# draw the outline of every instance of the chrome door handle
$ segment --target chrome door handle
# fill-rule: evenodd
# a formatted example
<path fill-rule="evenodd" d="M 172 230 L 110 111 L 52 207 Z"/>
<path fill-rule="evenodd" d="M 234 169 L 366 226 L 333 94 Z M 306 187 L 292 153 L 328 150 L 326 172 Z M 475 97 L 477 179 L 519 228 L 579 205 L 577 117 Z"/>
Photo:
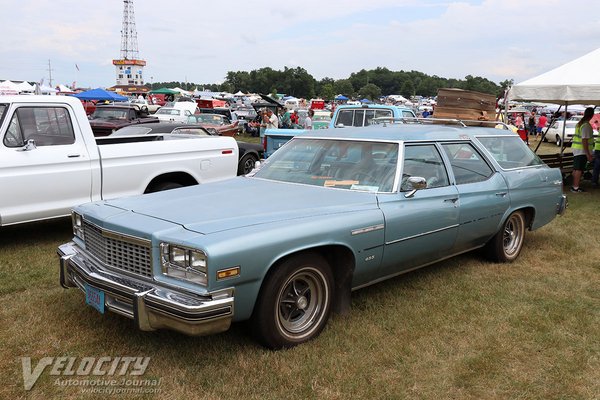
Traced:
<path fill-rule="evenodd" d="M 495 194 L 497 195 L 495 196 L 501 197 L 505 197 L 507 194 L 507 192 L 499 192 Z"/>

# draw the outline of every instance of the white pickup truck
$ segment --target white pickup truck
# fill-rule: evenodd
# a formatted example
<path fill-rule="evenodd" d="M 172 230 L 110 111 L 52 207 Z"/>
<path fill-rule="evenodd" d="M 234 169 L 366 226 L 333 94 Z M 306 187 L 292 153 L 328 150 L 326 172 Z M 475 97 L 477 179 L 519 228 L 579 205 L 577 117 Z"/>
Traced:
<path fill-rule="evenodd" d="M 236 177 L 238 158 L 238 147 L 234 138 L 216 136 L 196 137 L 168 135 L 133 137 L 95 138 L 80 100 L 66 96 L 0 96 L 0 226 L 53 218 L 69 215 L 71 207 L 86 202 L 145 193 Z"/>

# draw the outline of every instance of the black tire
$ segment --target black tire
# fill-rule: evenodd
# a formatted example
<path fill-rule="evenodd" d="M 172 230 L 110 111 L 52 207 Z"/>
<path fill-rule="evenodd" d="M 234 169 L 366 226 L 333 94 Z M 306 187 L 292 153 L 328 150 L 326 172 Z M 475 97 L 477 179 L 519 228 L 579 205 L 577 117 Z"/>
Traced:
<path fill-rule="evenodd" d="M 158 192 L 168 190 L 179 188 L 185 186 L 181 184 L 176 182 L 161 182 L 153 185 L 152 185 L 148 191 L 148 193 Z"/>
<path fill-rule="evenodd" d="M 249 173 L 254 169 L 255 163 L 258 159 L 257 155 L 251 154 L 246 154 L 239 160 L 238 165 L 237 175 L 245 175 Z"/>
<path fill-rule="evenodd" d="M 556 139 L 556 145 L 560 147 L 562 142 L 561 137 L 560 138 L 557 134 Z"/>
<path fill-rule="evenodd" d="M 315 253 L 309 252 L 293 256 L 277 266 L 265 280 L 255 307 L 251 322 L 254 334 L 259 341 L 266 347 L 273 349 L 291 347 L 308 341 L 319 335 L 326 325 L 330 314 L 333 285 L 333 280 L 330 266 L 323 257 Z"/>
<path fill-rule="evenodd" d="M 502 226 L 502 228 L 490 241 L 486 246 L 486 254 L 489 259 L 495 262 L 513 262 L 519 255 L 523 245 L 526 232 L 525 219 L 524 215 L 522 211 L 514 211 L 507 219 Z"/>

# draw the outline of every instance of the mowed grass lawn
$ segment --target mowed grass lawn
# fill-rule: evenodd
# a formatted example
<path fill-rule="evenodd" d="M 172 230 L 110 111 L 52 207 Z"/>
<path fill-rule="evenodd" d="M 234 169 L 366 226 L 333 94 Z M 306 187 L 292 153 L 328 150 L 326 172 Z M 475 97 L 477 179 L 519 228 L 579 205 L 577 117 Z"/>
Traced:
<path fill-rule="evenodd" d="M 353 293 L 351 313 L 333 317 L 323 333 L 316 340 L 289 350 L 271 351 L 261 348 L 249 335 L 244 324 L 236 324 L 226 333 L 204 337 L 188 337 L 169 331 L 139 332 L 130 320 L 111 313 L 102 315 L 86 304 L 80 290 L 59 288 L 56 246 L 69 240 L 72 234 L 69 219 L 0 228 L 0 373 L 4 380 L 0 388 L 0 399 L 49 398 L 281 399 L 600 399 L 600 219 L 600 190 L 570 195 L 568 212 L 540 230 L 528 233 L 520 258 L 512 264 L 492 264 L 472 252 Z M 142 356 L 152 358 L 143 378 L 160 380 L 158 394 L 84 394 L 81 387 L 57 385 L 56 379 L 87 379 L 96 377 L 53 376 L 48 366 L 31 391 L 24 391 L 21 357 L 32 357 L 32 368 L 43 357 L 111 357 Z"/>

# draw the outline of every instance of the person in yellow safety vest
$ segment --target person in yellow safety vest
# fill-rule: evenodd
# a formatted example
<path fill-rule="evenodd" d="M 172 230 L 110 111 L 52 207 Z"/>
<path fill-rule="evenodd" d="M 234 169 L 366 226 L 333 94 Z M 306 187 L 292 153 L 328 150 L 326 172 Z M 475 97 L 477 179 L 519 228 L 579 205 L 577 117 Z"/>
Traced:
<path fill-rule="evenodd" d="M 595 187 L 597 187 L 599 183 L 600 171 L 600 135 L 595 138 L 594 149 L 594 153 L 593 155 L 594 159 L 593 164 L 592 185 Z"/>
<path fill-rule="evenodd" d="M 580 121 L 576 125 L 571 147 L 574 155 L 573 168 L 573 185 L 571 188 L 571 192 L 583 192 L 584 190 L 579 187 L 580 181 L 586 166 L 587 162 L 593 160 L 592 151 L 594 145 L 592 141 L 593 137 L 593 128 L 589 122 L 594 115 L 594 108 L 589 107 L 585 109 L 584 114 Z"/>

